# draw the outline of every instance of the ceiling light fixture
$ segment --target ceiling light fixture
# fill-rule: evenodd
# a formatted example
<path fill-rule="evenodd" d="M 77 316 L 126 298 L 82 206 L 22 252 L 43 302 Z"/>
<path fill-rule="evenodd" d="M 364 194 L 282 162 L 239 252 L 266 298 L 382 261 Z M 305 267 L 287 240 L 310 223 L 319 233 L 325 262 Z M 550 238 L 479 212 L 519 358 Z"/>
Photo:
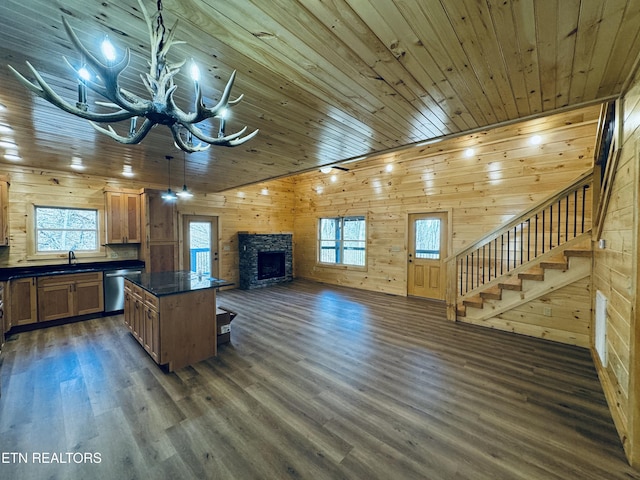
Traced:
<path fill-rule="evenodd" d="M 332 167 L 330 166 L 323 166 L 325 167 L 321 167 L 320 170 L 321 173 L 326 174 L 330 173 L 332 171 Z"/>
<path fill-rule="evenodd" d="M 468 158 L 472 157 L 474 155 L 475 151 L 473 148 L 467 148 L 465 151 L 465 156 Z"/>
<path fill-rule="evenodd" d="M 124 166 L 123 164 L 123 169 L 121 173 L 124 176 L 129 178 L 134 176 L 135 175 L 133 171 L 132 170 L 132 166 L 127 164 L 125 164 Z"/>
<path fill-rule="evenodd" d="M 16 152 L 6 152 L 4 156 L 5 159 L 11 161 L 18 161 L 22 160 L 22 157 Z"/>
<path fill-rule="evenodd" d="M 168 188 L 166 192 L 162 194 L 161 198 L 166 201 L 172 202 L 177 200 L 177 198 L 176 193 L 171 190 L 171 173 L 170 162 L 173 157 L 167 155 L 165 157 L 168 163 Z"/>
<path fill-rule="evenodd" d="M 74 65 L 64 57 L 65 61 L 78 76 L 78 100 L 74 105 L 56 94 L 30 62 L 25 62 L 36 80 L 30 81 L 11 66 L 9 67 L 23 85 L 37 95 L 64 111 L 88 120 L 96 130 L 123 144 L 139 144 L 156 124 L 168 126 L 178 148 L 188 153 L 207 150 L 211 145 L 233 147 L 243 144 L 258 134 L 258 129 L 244 136 L 247 127 L 228 135 L 224 132 L 225 116 L 229 108 L 239 103 L 244 95 L 230 101 L 230 95 L 236 73 L 232 73 L 217 104 L 209 108 L 204 105 L 197 66 L 192 62 L 191 72 L 195 90 L 195 112 L 184 112 L 175 104 L 174 93 L 177 87 L 174 83 L 174 77 L 186 62 L 168 63 L 166 56 L 171 46 L 185 42 L 174 40 L 177 20 L 169 30 L 165 27 L 162 14 L 162 0 L 157 0 L 157 11 L 153 16 L 149 15 L 141 0 L 137 0 L 149 30 L 151 51 L 150 72 L 140 76 L 151 98 L 145 99 L 120 86 L 117 79 L 130 63 L 130 49 L 126 48 L 123 58 L 118 62 L 116 50 L 106 37 L 102 44 L 102 52 L 106 62 L 98 59 L 82 44 L 66 19 L 61 18 L 70 41 L 86 61 L 86 65 Z M 87 88 L 109 101 L 96 103 L 100 106 L 115 109 L 110 113 L 89 112 L 86 95 Z M 219 126 L 217 137 L 207 135 L 197 124 L 210 118 L 218 118 Z M 128 135 L 120 135 L 110 126 L 103 128 L 95 123 L 112 123 L 130 120 Z M 143 124 L 137 128 L 137 117 L 145 118 Z M 201 143 L 195 144 L 189 140 L 195 136 Z"/>
<path fill-rule="evenodd" d="M 530 139 L 530 143 L 533 145 L 539 145 L 542 141 L 542 137 L 539 135 L 533 135 Z"/>
<path fill-rule="evenodd" d="M 75 170 L 83 170 L 86 168 L 85 167 L 82 162 L 82 159 L 79 157 L 74 156 L 73 158 L 72 156 L 70 167 Z"/>
<path fill-rule="evenodd" d="M 183 153 L 183 189 L 175 194 L 181 198 L 192 198 L 193 194 L 187 189 L 186 182 L 186 158 Z"/>

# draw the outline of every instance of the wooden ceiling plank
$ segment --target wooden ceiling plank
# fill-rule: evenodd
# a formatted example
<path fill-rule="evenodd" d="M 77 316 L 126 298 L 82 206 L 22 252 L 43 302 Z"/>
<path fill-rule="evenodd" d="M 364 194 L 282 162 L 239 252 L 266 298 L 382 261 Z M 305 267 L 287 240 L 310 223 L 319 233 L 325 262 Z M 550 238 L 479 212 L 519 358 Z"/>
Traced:
<path fill-rule="evenodd" d="M 438 78 L 438 83 L 444 95 L 451 99 L 458 99 L 458 104 L 453 106 L 455 113 L 462 116 L 469 128 L 475 128 L 479 125 L 493 123 L 492 109 L 481 89 L 477 88 L 477 82 L 466 83 L 463 71 L 468 69 L 463 60 L 459 60 L 463 55 L 457 42 L 446 46 L 442 43 L 443 39 L 437 32 L 433 24 L 444 18 L 444 27 L 450 24 L 439 2 L 433 7 L 416 3 L 407 2 L 396 5 L 416 37 L 416 57 L 420 58 L 424 55 L 425 60 L 421 61 L 422 66 Z M 456 70 L 458 65 L 463 65 L 462 70 Z"/>
<path fill-rule="evenodd" d="M 369 68 L 360 59 L 355 57 L 348 47 L 335 40 L 322 25 L 300 8 L 291 8 L 286 0 L 274 0 L 268 4 L 269 11 L 261 10 L 265 5 L 252 4 L 254 9 L 250 15 L 227 12 L 235 16 L 234 21 L 248 23 L 251 17 L 260 19 L 260 26 L 276 36 L 268 41 L 273 48 L 279 49 L 280 53 L 290 55 L 295 52 L 298 57 L 294 59 L 295 63 L 306 66 L 306 73 L 323 82 L 334 91 L 333 95 L 341 95 L 353 102 L 371 105 L 368 113 L 373 116 L 391 116 L 397 125 L 406 125 L 403 132 L 419 130 L 425 119 L 420 117 L 408 104 L 400 102 L 388 102 L 389 98 L 394 98 L 393 92 L 388 89 L 383 82 L 376 81 L 371 71 L 367 77 L 360 75 L 360 71 Z M 423 131 L 422 136 L 429 136 L 429 129 Z M 277 22 L 272 16 L 276 11 L 278 15 Z M 286 28 L 280 25 L 285 24 Z"/>
<path fill-rule="evenodd" d="M 556 90 L 558 70 L 556 60 L 558 56 L 557 46 L 558 16 L 558 2 L 562 0 L 550 0 L 543 6 L 537 4 L 534 13 L 534 23 L 536 27 L 538 64 L 539 71 L 537 72 L 540 95 L 543 111 L 549 111 L 556 108 L 556 98 L 557 94 Z"/>
<path fill-rule="evenodd" d="M 557 13 L 549 12 L 549 14 L 556 15 L 558 27 L 557 36 L 557 48 L 558 56 L 556 60 L 556 108 L 562 108 L 570 105 L 571 99 L 570 90 L 574 69 L 574 56 L 576 48 L 577 36 L 580 12 L 581 0 L 559 0 Z"/>
<path fill-rule="evenodd" d="M 437 67 L 434 70 L 434 62 L 424 47 L 419 45 L 420 41 L 394 3 L 389 0 L 378 0 L 366 6 L 358 1 L 347 0 L 350 5 L 366 23 L 376 36 L 389 50 L 405 70 L 405 76 L 415 80 L 420 86 L 420 91 L 412 102 L 416 107 L 420 103 L 427 107 L 428 114 L 437 117 L 442 124 L 441 131 L 446 134 L 468 129 L 470 127 L 457 111 L 461 112 L 461 105 L 448 105 L 456 100 L 451 89 L 446 82 L 439 81 L 444 77 Z M 429 66 L 433 70 L 437 77 L 431 75 Z"/>
<path fill-rule="evenodd" d="M 467 0 L 458 2 L 445 2 L 441 0 L 453 29 L 456 33 L 468 60 L 470 66 L 489 101 L 493 106 L 499 122 L 517 117 L 517 110 L 511 88 L 499 72 L 503 62 L 501 58 L 496 58 L 497 51 L 486 50 L 492 47 L 492 42 L 487 37 L 495 37 L 495 33 L 488 26 L 491 22 L 487 21 L 486 4 L 482 5 L 478 4 L 469 11 L 466 4 Z"/>
<path fill-rule="evenodd" d="M 517 39 L 523 64 L 526 89 L 529 103 L 529 113 L 536 114 L 545 111 L 542 96 L 540 77 L 540 67 L 539 54 L 540 48 L 536 34 L 535 9 L 536 4 L 534 0 L 521 0 L 518 2 L 512 2 L 511 6 L 515 25 L 516 25 Z"/>
<path fill-rule="evenodd" d="M 595 43 L 598 37 L 599 24 L 603 19 L 603 10 L 606 2 L 581 2 L 581 6 L 576 35 L 576 42 L 575 51 L 573 57 L 574 61 L 570 86 L 570 103 L 577 103 L 585 100 L 585 91 L 587 84 L 587 79 L 591 65 L 592 56 L 592 52 L 595 47 Z"/>
<path fill-rule="evenodd" d="M 498 44 L 502 47 L 499 53 L 504 62 L 504 67 L 507 73 L 510 88 L 513 93 L 516 107 L 518 112 L 518 116 L 526 116 L 530 114 L 528 95 L 524 74 L 524 65 L 519 45 L 511 4 L 502 0 L 487 0 L 492 25 L 492 29 L 495 33 Z"/>
<path fill-rule="evenodd" d="M 604 3 L 601 21 L 599 21 L 597 31 L 597 38 L 594 46 L 591 52 L 591 60 L 583 96 L 584 100 L 590 100 L 596 98 L 604 77 L 608 68 L 610 68 L 610 59 L 616 39 L 617 33 L 620 29 L 626 8 L 627 0 L 610 0 Z"/>
<path fill-rule="evenodd" d="M 615 41 L 608 55 L 608 63 L 602 78 L 597 95 L 599 97 L 620 93 L 624 85 L 625 80 L 623 72 L 630 65 L 634 65 L 637 59 L 640 48 L 640 15 L 640 3 L 634 0 L 628 0 L 622 18 L 622 22 L 614 33 Z"/>
<path fill-rule="evenodd" d="M 348 5 L 338 5 L 335 1 L 330 5 L 313 1 L 304 1 L 300 2 L 326 26 L 358 55 L 372 69 L 379 79 L 384 81 L 399 92 L 406 100 L 415 105 L 416 100 L 429 94 L 412 76 L 408 76 L 402 65 L 370 28 Z M 434 127 L 431 137 L 441 136 L 447 129 L 444 123 L 439 123 Z M 422 110 L 418 104 L 416 108 L 417 112 Z M 436 103 L 435 108 L 441 109 Z M 439 116 L 440 122 L 444 116 Z"/>

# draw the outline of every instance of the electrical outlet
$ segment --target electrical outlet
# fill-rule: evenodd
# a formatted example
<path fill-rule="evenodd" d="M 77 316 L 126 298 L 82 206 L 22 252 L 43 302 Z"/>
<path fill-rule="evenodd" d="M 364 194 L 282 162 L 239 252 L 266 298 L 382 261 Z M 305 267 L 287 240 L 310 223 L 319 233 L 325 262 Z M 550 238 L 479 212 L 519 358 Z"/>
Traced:
<path fill-rule="evenodd" d="M 222 325 L 220 326 L 220 330 L 221 334 L 230 333 L 230 324 L 226 324 L 228 325 Z"/>
<path fill-rule="evenodd" d="M 543 311 L 544 316 L 552 316 L 552 311 L 551 307 L 545 307 L 544 306 Z"/>

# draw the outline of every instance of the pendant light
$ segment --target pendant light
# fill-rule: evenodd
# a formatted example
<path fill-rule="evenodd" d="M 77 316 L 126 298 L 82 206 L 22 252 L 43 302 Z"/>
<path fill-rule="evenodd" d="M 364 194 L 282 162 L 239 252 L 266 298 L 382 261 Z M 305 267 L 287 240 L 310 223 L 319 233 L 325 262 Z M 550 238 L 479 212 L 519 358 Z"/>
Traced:
<path fill-rule="evenodd" d="M 182 191 L 177 192 L 176 195 L 179 197 L 184 199 L 193 197 L 193 194 L 187 189 L 186 182 L 186 158 L 183 151 L 183 187 Z"/>
<path fill-rule="evenodd" d="M 167 191 L 163 194 L 162 194 L 161 198 L 166 201 L 172 202 L 177 200 L 177 197 L 175 193 L 171 189 L 171 173 L 170 162 L 173 157 L 171 156 L 165 156 L 166 159 L 168 163 L 168 187 Z"/>

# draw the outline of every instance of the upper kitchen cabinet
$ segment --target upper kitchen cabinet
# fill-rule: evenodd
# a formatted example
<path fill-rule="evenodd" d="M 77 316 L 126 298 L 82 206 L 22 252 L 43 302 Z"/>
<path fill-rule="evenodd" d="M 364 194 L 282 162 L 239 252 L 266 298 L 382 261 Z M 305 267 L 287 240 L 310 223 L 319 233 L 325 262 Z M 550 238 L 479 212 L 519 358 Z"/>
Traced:
<path fill-rule="evenodd" d="M 105 198 L 106 226 L 106 244 L 141 243 L 141 198 L 139 193 L 120 191 L 105 191 Z"/>
<path fill-rule="evenodd" d="M 0 246 L 9 246 L 9 239 L 8 202 L 8 187 L 9 185 L 5 178 L 0 177 Z"/>

